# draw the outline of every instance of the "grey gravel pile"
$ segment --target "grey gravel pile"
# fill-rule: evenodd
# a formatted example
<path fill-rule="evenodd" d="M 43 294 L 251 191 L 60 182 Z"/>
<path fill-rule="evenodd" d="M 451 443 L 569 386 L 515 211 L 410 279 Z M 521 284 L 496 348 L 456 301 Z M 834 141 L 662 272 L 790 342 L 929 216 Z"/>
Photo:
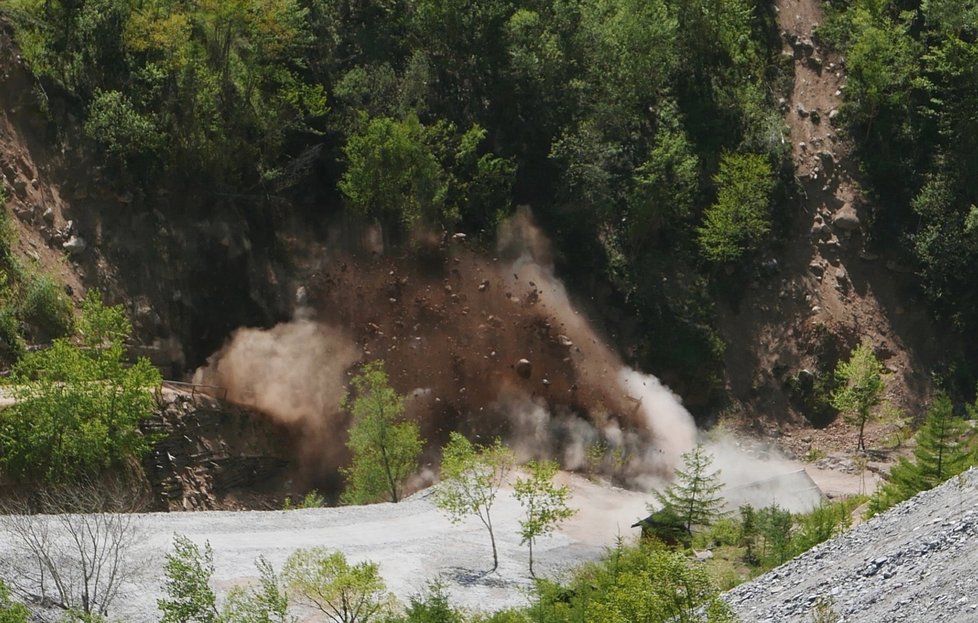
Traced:
<path fill-rule="evenodd" d="M 751 582 L 738 587 L 723 596 L 745 623 L 772 623 L 813 622 L 813 607 L 820 598 L 831 599 L 838 621 L 884 623 L 892 622 L 921 623 L 978 622 L 978 471 L 972 470 L 930 491 L 925 492 L 830 541 L 826 542 Z"/>

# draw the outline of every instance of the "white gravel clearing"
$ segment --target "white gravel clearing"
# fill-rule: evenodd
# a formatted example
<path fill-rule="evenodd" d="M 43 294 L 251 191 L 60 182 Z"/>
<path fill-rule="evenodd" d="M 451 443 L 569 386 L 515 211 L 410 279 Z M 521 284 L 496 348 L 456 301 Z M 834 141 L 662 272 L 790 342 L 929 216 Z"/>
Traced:
<path fill-rule="evenodd" d="M 220 596 L 232 586 L 249 583 L 258 576 L 253 562 L 261 554 L 278 569 L 295 549 L 322 546 L 343 551 L 351 562 L 368 560 L 379 563 L 388 586 L 403 603 L 432 580 L 441 579 L 455 604 L 471 610 L 491 611 L 527 603 L 526 589 L 531 585 L 527 567 L 527 547 L 519 545 L 518 526 L 520 508 L 508 491 L 502 491 L 492 512 L 501 565 L 496 573 L 485 575 L 492 562 L 488 533 L 476 517 L 454 526 L 434 505 L 427 490 L 399 503 L 289 511 L 243 512 L 157 513 L 138 516 L 140 539 L 133 558 L 140 561 L 141 571 L 133 576 L 110 610 L 110 618 L 135 623 L 157 621 L 164 555 L 171 547 L 173 534 L 183 534 L 199 544 L 209 542 L 214 550 L 214 584 Z M 639 531 L 628 526 L 644 516 L 649 495 L 596 484 L 577 476 L 562 474 L 558 477 L 573 489 L 571 504 L 579 512 L 554 535 L 540 540 L 534 548 L 536 575 L 556 578 L 582 561 L 597 559 L 620 535 L 633 539 Z M 0 532 L 0 559 L 9 554 L 8 536 Z"/>

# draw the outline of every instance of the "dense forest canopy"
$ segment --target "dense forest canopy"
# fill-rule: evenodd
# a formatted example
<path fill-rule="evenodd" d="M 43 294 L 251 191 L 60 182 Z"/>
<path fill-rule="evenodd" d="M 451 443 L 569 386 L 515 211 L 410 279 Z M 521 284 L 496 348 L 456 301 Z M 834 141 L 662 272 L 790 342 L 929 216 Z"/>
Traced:
<path fill-rule="evenodd" d="M 162 186 L 199 196 L 220 191 L 290 199 L 297 209 L 344 210 L 383 225 L 388 242 L 402 239 L 414 227 L 442 229 L 490 237 L 497 222 L 519 204 L 531 204 L 575 269 L 605 276 L 624 295 L 648 336 L 634 351 L 646 364 L 665 364 L 706 389 L 717 386 L 721 343 L 710 326 L 709 277 L 715 265 L 734 264 L 765 245 L 777 216 L 772 198 L 787 191 L 788 152 L 776 99 L 791 70 L 781 56 L 772 5 L 748 0 L 491 0 L 475 3 L 450 0 L 249 0 L 190 2 L 183 0 L 8 0 L 4 10 L 15 25 L 22 53 L 39 79 L 38 96 L 68 136 L 70 112 L 103 161 L 106 180 L 141 197 Z M 752 176 L 744 184 L 733 173 Z"/>
<path fill-rule="evenodd" d="M 188 2 L 183 0 L 7 0 L 0 8 L 13 24 L 24 56 L 38 78 L 37 95 L 66 142 L 83 135 L 103 163 L 104 181 L 136 194 L 135 210 L 146 206 L 155 188 L 177 189 L 204 206 L 216 194 L 252 197 L 259 212 L 274 198 L 313 216 L 343 213 L 383 225 L 386 242 L 396 244 L 417 228 L 465 232 L 488 240 L 496 223 L 519 204 L 530 204 L 555 241 L 567 269 L 611 284 L 639 323 L 631 355 L 643 367 L 670 371 L 684 384 L 716 397 L 723 344 L 713 326 L 713 305 L 729 273 L 750 274 L 763 250 L 777 244 L 787 218 L 783 205 L 796 189 L 779 101 L 792 82 L 792 58 L 783 54 L 773 4 L 756 0 L 490 0 L 476 3 L 451 0 L 249 0 Z M 978 14 L 975 3 L 952 0 L 834 0 L 818 36 L 843 54 L 849 79 L 841 118 L 860 155 L 874 216 L 868 230 L 875 244 L 901 247 L 920 275 L 926 295 L 959 332 L 974 330 L 978 287 L 978 203 L 974 181 L 977 172 Z"/>

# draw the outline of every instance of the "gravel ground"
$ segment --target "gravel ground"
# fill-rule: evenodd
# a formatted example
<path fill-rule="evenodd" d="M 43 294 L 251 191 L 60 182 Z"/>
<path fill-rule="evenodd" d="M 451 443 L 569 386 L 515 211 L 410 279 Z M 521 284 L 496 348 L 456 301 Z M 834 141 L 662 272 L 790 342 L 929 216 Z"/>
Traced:
<path fill-rule="evenodd" d="M 978 471 L 971 470 L 960 478 L 956 478 L 929 492 L 925 492 L 831 541 L 824 543 L 753 581 L 728 592 L 724 597 L 746 623 L 812 622 L 812 608 L 819 597 L 831 598 L 839 621 L 877 623 L 978 622 L 978 552 Z"/>
<path fill-rule="evenodd" d="M 262 554 L 279 570 L 287 557 L 298 548 L 321 546 L 342 550 L 352 562 L 367 560 L 377 562 L 389 587 L 403 603 L 431 580 L 441 579 L 454 603 L 472 610 L 490 611 L 525 604 L 531 582 L 527 568 L 527 551 L 517 536 L 520 508 L 506 490 L 499 495 L 493 514 L 500 559 L 499 571 L 486 575 L 492 561 L 488 533 L 476 518 L 453 526 L 435 506 L 425 491 L 397 504 L 265 512 L 217 512 L 145 514 L 137 517 L 141 535 L 131 559 L 139 561 L 141 569 L 132 575 L 109 613 L 113 619 L 135 623 L 157 621 L 164 555 L 170 549 L 174 533 L 185 535 L 200 545 L 208 541 L 214 550 L 214 584 L 219 596 L 232 586 L 250 583 L 258 576 L 253 561 Z M 539 540 L 534 549 L 536 575 L 555 577 L 583 561 L 599 558 L 620 534 L 628 538 L 639 534 L 629 526 L 645 514 L 648 495 L 591 483 L 580 477 L 560 474 L 573 489 L 572 505 L 579 513 L 553 535 Z M 0 566 L 10 553 L 9 537 L 0 530 Z"/>

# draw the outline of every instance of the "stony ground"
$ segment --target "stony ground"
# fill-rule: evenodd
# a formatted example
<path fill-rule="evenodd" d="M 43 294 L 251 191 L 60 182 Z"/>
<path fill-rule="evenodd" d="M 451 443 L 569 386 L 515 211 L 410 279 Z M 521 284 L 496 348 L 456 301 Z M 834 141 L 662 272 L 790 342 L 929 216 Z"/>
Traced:
<path fill-rule="evenodd" d="M 913 499 L 831 541 L 825 543 L 751 582 L 729 592 L 725 598 L 745 622 L 768 623 L 811 622 L 813 605 L 821 598 L 831 599 L 838 621 L 877 623 L 914 623 L 978 621 L 978 576 L 973 572 L 978 565 L 978 548 L 974 547 L 978 532 L 978 470 L 971 471 Z"/>

